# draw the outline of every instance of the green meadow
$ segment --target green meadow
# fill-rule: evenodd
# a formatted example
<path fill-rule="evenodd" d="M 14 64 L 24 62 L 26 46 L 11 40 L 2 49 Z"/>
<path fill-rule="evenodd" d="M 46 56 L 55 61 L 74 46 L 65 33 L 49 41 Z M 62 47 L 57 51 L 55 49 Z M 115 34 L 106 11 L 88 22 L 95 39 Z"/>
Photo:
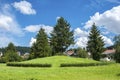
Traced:
<path fill-rule="evenodd" d="M 6 64 L 0 64 L 0 80 L 120 80 L 120 64 L 113 63 L 108 65 L 101 66 L 97 66 L 81 67 L 60 67 L 60 64 L 63 63 L 100 63 L 98 62 L 90 59 L 76 58 L 64 56 L 52 56 L 54 57 L 40 58 L 27 61 L 21 62 L 19 63 L 47 63 L 52 64 L 52 67 L 45 68 L 37 67 L 14 67 L 6 66 Z"/>

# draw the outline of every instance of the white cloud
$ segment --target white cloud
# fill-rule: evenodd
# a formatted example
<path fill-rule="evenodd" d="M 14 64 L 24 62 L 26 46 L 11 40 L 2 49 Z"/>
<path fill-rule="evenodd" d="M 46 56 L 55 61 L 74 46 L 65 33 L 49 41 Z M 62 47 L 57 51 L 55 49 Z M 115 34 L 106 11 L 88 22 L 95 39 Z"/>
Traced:
<path fill-rule="evenodd" d="M 48 35 L 52 32 L 53 28 L 53 27 L 41 24 L 39 25 L 30 25 L 25 27 L 24 30 L 28 31 L 29 32 L 38 32 L 40 29 L 41 28 L 45 29 L 45 31 Z"/>
<path fill-rule="evenodd" d="M 19 45 L 18 44 L 15 40 L 15 39 L 8 35 L 4 34 L 0 32 L 0 47 L 5 47 L 11 42 L 15 44 L 15 45 Z"/>
<path fill-rule="evenodd" d="M 59 15 L 57 18 L 56 16 L 56 21 L 60 19 L 61 17 Z"/>
<path fill-rule="evenodd" d="M 32 37 L 29 44 L 31 47 L 35 41 L 36 43 L 36 39 Z"/>
<path fill-rule="evenodd" d="M 102 35 L 102 37 L 107 47 L 108 46 L 113 45 L 113 43 L 110 38 L 107 37 Z"/>
<path fill-rule="evenodd" d="M 70 46 L 72 48 L 73 47 L 74 48 L 81 47 L 82 48 L 86 47 L 87 42 L 88 40 L 88 38 L 87 38 L 89 34 L 88 32 L 81 29 L 80 28 L 76 28 L 74 31 L 75 44 Z"/>
<path fill-rule="evenodd" d="M 74 37 L 85 37 L 89 35 L 90 34 L 86 31 L 81 30 L 80 28 L 76 28 L 74 31 Z"/>
<path fill-rule="evenodd" d="M 77 48 L 78 47 L 85 48 L 87 45 L 89 32 L 86 31 L 79 28 L 77 28 L 74 30 L 75 44 L 70 46 L 69 48 Z M 114 44 L 113 43 L 111 39 L 105 36 L 101 35 L 105 43 L 105 46 L 109 46 Z"/>
<path fill-rule="evenodd" d="M 17 21 L 14 15 L 15 14 L 12 14 L 11 6 L 9 4 L 5 4 L 1 7 L 0 8 L 0 47 L 4 47 L 8 45 L 9 41 L 10 42 L 16 43 L 14 44 L 17 45 L 16 39 L 14 37 L 20 36 L 19 37 L 24 35 L 24 34 L 21 28 L 20 27 L 20 26 Z"/>
<path fill-rule="evenodd" d="M 27 26 L 23 29 L 29 32 L 38 32 L 40 28 L 40 26 L 38 25 L 31 25 Z"/>
<path fill-rule="evenodd" d="M 80 38 L 75 39 L 75 45 L 73 46 L 78 47 L 85 48 L 87 45 L 88 38 L 86 37 L 78 37 Z"/>
<path fill-rule="evenodd" d="M 20 11 L 22 13 L 28 15 L 32 14 L 36 14 L 36 12 L 32 7 L 31 3 L 26 1 L 21 1 L 19 2 L 15 2 L 13 3 L 13 7 Z"/>
<path fill-rule="evenodd" d="M 9 15 L 1 14 L 0 12 L 0 29 L 4 29 L 3 30 L 11 33 L 17 35 L 15 34 L 20 35 L 22 35 L 22 33 L 23 35 L 22 30 L 19 25 L 14 18 L 13 15 Z"/>
<path fill-rule="evenodd" d="M 9 39 L 11 38 L 9 38 L 4 36 L 0 36 L 0 47 L 4 47 L 7 46 L 8 43 L 13 41 Z"/>
<path fill-rule="evenodd" d="M 85 24 L 84 28 L 86 29 L 90 28 L 93 23 L 95 22 L 97 26 L 104 26 L 109 30 L 114 32 L 115 33 L 120 33 L 120 25 L 119 27 L 120 23 L 120 6 L 116 6 L 118 7 L 114 7 L 110 10 L 108 10 L 101 14 L 99 12 L 95 13 L 95 15 L 91 17 L 90 16 L 90 20 L 88 20 Z"/>

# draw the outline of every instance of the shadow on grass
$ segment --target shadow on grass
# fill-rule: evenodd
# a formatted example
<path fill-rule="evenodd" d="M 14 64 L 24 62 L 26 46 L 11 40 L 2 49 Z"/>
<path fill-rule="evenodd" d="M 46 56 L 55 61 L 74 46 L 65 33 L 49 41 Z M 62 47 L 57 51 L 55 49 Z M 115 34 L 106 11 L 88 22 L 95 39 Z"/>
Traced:
<path fill-rule="evenodd" d="M 119 73 L 116 75 L 120 77 L 120 73 Z"/>

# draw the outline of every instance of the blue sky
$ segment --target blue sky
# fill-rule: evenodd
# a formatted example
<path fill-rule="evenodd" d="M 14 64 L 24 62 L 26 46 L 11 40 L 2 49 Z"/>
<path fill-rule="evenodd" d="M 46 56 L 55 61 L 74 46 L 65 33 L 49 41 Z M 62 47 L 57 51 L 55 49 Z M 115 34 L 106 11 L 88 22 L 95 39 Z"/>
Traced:
<path fill-rule="evenodd" d="M 90 28 L 93 22 L 95 22 L 98 27 L 101 31 L 103 38 L 105 42 L 106 46 L 111 45 L 113 44 L 112 40 L 114 36 L 120 33 L 120 26 L 119 28 L 120 22 L 120 0 L 0 0 L 0 47 L 4 47 L 7 46 L 9 42 L 13 42 L 16 46 L 30 46 L 35 40 L 35 36 L 37 33 L 37 32 L 41 27 L 45 29 L 47 34 L 49 35 L 49 34 L 53 29 L 54 25 L 55 25 L 58 18 L 62 16 L 63 17 L 71 24 L 71 29 L 75 30 L 74 31 L 75 43 L 76 44 L 71 46 L 76 47 L 85 47 L 88 40 L 87 36 L 88 36 Z"/>

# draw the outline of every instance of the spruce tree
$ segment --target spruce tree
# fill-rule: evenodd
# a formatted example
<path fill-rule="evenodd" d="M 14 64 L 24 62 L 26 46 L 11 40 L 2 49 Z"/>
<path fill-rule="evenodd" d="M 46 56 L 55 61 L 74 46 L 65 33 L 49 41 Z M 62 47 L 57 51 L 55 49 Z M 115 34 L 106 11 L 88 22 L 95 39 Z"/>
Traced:
<path fill-rule="evenodd" d="M 70 26 L 71 27 L 69 23 L 62 17 L 57 20 L 57 24 L 56 24 L 52 33 L 51 34 L 50 42 L 51 42 L 52 51 L 52 55 L 55 55 L 57 53 L 63 53 L 70 45 L 74 43 L 73 31 L 70 30 Z"/>
<path fill-rule="evenodd" d="M 100 34 L 100 31 L 98 30 L 96 24 L 95 26 L 95 22 L 92 26 L 91 30 L 88 37 L 89 39 L 87 45 L 87 50 L 91 53 L 91 57 L 95 60 L 98 60 L 99 61 L 101 57 L 101 53 L 103 52 L 104 48 L 104 42 Z"/>
<path fill-rule="evenodd" d="M 51 50 L 50 46 L 48 42 L 48 37 L 43 28 L 41 28 L 38 33 L 36 37 L 36 41 L 31 48 L 31 54 L 32 58 L 45 57 L 52 55 L 51 54 Z"/>

